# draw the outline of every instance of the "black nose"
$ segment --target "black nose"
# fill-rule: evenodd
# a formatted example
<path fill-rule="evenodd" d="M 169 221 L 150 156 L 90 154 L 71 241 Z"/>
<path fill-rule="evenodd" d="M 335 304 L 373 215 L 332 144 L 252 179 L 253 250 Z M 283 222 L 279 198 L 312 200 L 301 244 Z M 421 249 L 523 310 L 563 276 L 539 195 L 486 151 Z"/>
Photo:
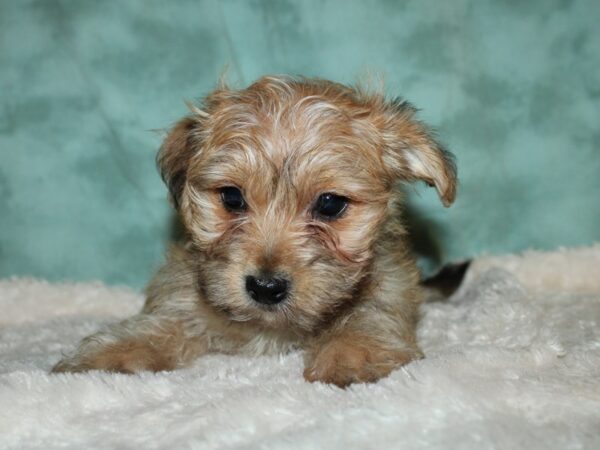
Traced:
<path fill-rule="evenodd" d="M 257 302 L 270 305 L 279 303 L 287 297 L 288 293 L 288 281 L 282 278 L 266 276 L 256 277 L 247 275 L 245 287 L 250 297 Z"/>

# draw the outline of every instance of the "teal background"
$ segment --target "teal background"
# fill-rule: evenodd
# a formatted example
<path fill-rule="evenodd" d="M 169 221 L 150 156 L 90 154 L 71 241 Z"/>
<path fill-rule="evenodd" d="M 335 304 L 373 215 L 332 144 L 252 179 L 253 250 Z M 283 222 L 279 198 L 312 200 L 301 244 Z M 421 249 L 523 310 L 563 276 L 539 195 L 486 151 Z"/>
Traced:
<path fill-rule="evenodd" d="M 334 0 L 284 1 L 168 1 L 0 0 L 0 276 L 29 275 L 55 280 L 101 280 L 141 287 L 162 259 L 163 251 L 174 227 L 164 188 L 153 162 L 162 137 L 160 131 L 186 113 L 184 100 L 198 98 L 210 91 L 227 63 L 231 82 L 241 87 L 265 73 L 301 74 L 351 82 L 368 73 L 383 74 L 389 94 L 403 96 L 422 109 L 421 117 L 434 125 L 443 141 L 457 156 L 461 184 L 457 203 L 450 209 L 442 208 L 433 191 L 420 186 L 410 189 L 412 215 L 431 268 L 440 262 L 479 254 L 587 244 L 600 239 L 600 2 L 555 0 L 363 1 Z"/>

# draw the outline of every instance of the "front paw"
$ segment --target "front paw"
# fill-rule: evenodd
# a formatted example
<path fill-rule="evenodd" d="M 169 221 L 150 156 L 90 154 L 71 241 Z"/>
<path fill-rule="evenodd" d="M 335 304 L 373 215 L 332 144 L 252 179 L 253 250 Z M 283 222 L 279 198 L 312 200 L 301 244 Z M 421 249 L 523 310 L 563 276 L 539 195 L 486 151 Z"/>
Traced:
<path fill-rule="evenodd" d="M 75 373 L 86 372 L 92 370 L 110 370 L 95 364 L 93 360 L 74 357 L 65 357 L 53 366 L 50 373 Z"/>
<path fill-rule="evenodd" d="M 391 350 L 369 339 L 346 339 L 338 338 L 307 354 L 305 363 L 304 378 L 310 382 L 318 381 L 339 386 L 343 388 L 353 383 L 363 383 L 374 382 L 388 375 L 393 370 L 415 359 L 424 357 L 418 348 L 395 350 Z"/>
<path fill-rule="evenodd" d="M 149 343 L 141 341 L 123 341 L 103 346 L 89 345 L 89 341 L 84 341 L 84 345 L 72 356 L 65 357 L 52 368 L 51 373 L 59 373 L 70 372 L 74 373 L 95 370 L 130 374 L 142 371 L 152 371 L 156 372 L 175 369 L 176 361 L 169 353 L 165 352 Z"/>

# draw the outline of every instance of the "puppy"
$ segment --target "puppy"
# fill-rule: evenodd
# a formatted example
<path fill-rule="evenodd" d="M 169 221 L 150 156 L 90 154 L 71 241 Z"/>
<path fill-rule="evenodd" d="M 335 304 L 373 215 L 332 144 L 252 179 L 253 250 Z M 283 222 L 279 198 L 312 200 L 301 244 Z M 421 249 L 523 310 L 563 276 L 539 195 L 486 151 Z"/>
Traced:
<path fill-rule="evenodd" d="M 168 261 L 147 287 L 147 301 L 139 314 L 84 339 L 73 354 L 64 358 L 53 369 L 54 373 L 102 370 L 128 373 L 177 369 L 208 353 L 259 355 L 303 349 L 305 362 L 304 379 L 344 386 L 358 382 L 374 382 L 400 366 L 423 356 L 414 337 L 421 295 L 418 274 L 401 220 L 399 183 L 422 180 L 436 188 L 444 205 L 449 206 L 455 198 L 456 174 L 452 156 L 436 142 L 423 124 L 415 119 L 415 108 L 400 100 L 387 101 L 382 95 L 319 79 L 266 76 L 241 91 L 222 86 L 206 97 L 202 107 L 191 107 L 192 114 L 176 124 L 166 138 L 156 160 L 187 233 L 187 242 L 170 250 Z"/>

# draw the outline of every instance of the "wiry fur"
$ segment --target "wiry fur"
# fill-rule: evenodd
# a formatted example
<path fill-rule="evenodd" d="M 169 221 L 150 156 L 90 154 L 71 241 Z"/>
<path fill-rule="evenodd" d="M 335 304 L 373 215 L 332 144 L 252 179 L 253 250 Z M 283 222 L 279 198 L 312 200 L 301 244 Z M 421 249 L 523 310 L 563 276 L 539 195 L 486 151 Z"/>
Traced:
<path fill-rule="evenodd" d="M 206 352 L 255 355 L 299 348 L 305 349 L 305 379 L 340 384 L 378 380 L 400 365 L 422 356 L 413 336 L 420 299 L 417 270 L 408 251 L 400 214 L 401 196 L 398 183 L 420 179 L 436 187 L 445 206 L 451 204 L 455 195 L 455 171 L 450 154 L 441 148 L 422 124 L 414 119 L 415 109 L 403 101 L 387 101 L 380 95 L 322 80 L 265 76 L 246 89 L 236 91 L 222 86 L 206 98 L 202 109 L 196 108 L 170 131 L 158 156 L 158 164 L 189 236 L 188 242 L 171 250 L 169 260 L 149 285 L 147 303 L 140 314 L 84 340 L 75 354 L 60 361 L 53 371 L 100 369 L 127 372 L 142 370 L 168 370 L 183 366 Z M 244 277 L 266 271 L 284 276 L 291 281 L 290 297 L 278 305 L 265 306 L 250 299 L 244 287 Z M 332 221 L 319 220 L 312 212 L 317 197 L 328 191 L 350 198 L 350 204 L 342 217 Z M 226 185 L 240 188 L 248 205 L 247 213 L 233 214 L 223 207 L 218 190 Z"/>

